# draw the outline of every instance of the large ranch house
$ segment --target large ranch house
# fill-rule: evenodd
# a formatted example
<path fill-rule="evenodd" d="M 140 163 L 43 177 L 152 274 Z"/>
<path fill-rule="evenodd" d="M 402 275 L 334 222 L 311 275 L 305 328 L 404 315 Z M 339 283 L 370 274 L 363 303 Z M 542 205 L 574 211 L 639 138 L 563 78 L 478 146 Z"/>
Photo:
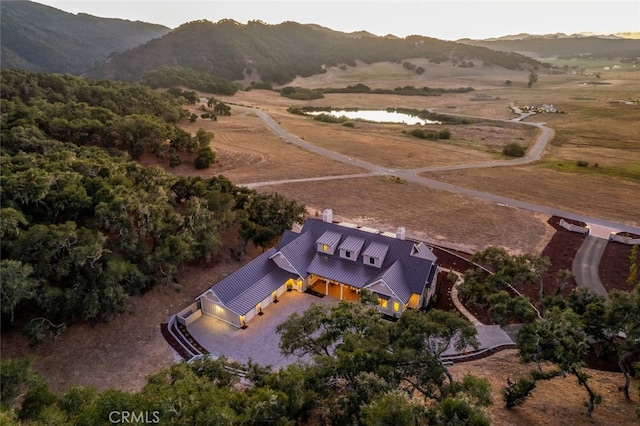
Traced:
<path fill-rule="evenodd" d="M 434 292 L 438 269 L 436 256 L 424 243 L 405 240 L 405 228 L 399 228 L 395 234 L 362 227 L 347 223 L 333 223 L 331 210 L 324 210 L 322 219 L 307 219 L 299 232 L 285 231 L 277 247 L 272 248 L 214 285 L 197 298 L 197 304 L 203 314 L 212 316 L 238 327 L 244 327 L 254 316 L 258 315 L 287 290 L 304 292 L 308 289 L 341 300 L 358 301 L 361 289 L 369 289 L 379 300 L 378 310 L 385 315 L 398 316 L 407 308 L 421 308 L 427 304 Z"/>

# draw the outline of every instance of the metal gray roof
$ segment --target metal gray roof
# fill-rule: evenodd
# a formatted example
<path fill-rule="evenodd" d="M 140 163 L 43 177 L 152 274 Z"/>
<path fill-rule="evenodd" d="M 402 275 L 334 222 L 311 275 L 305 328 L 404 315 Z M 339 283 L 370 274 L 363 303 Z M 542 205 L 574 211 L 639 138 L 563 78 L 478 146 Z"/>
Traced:
<path fill-rule="evenodd" d="M 308 267 L 306 272 L 324 277 L 330 280 L 353 286 L 358 288 L 362 288 L 372 280 L 380 271 L 377 267 L 373 267 L 365 265 L 360 262 L 354 262 L 350 260 L 343 259 L 338 256 L 317 253 Z"/>
<path fill-rule="evenodd" d="M 359 253 L 362 248 L 364 244 L 364 239 L 352 236 L 348 236 L 342 243 L 339 248 L 355 253 L 355 257 L 358 257 Z"/>
<path fill-rule="evenodd" d="M 295 274 L 282 270 L 270 258 L 279 251 L 294 267 L 302 275 L 312 273 L 334 281 L 360 288 L 382 279 L 406 304 L 412 293 L 423 294 L 426 284 L 434 276 L 436 269 L 435 262 L 438 258 L 425 246 L 419 248 L 417 257 L 414 242 L 340 226 L 317 219 L 307 219 L 300 233 L 285 231 L 277 248 L 272 248 L 212 286 L 211 290 L 222 303 L 238 315 L 244 315 L 290 278 L 297 279 Z M 341 247 L 365 247 L 364 254 L 381 259 L 382 263 L 380 268 L 364 264 L 362 255 L 355 261 L 340 258 L 339 249 L 333 255 L 317 252 L 316 242 L 324 244 L 336 244 L 344 237 Z"/>
<path fill-rule="evenodd" d="M 321 244 L 325 244 L 331 246 L 333 246 L 338 243 L 338 242 L 342 236 L 340 233 L 327 230 L 316 240 L 316 243 Z"/>
<path fill-rule="evenodd" d="M 386 254 L 389 249 L 389 246 L 380 242 L 373 241 L 364 249 L 363 255 L 366 256 L 373 257 L 379 259 L 383 262 Z M 386 237 L 382 236 L 385 238 L 390 238 Z"/>
<path fill-rule="evenodd" d="M 381 278 L 384 283 L 397 295 L 399 299 L 405 303 L 408 301 L 412 294 L 410 287 L 407 282 L 400 261 L 398 260 L 391 265 L 384 273 Z"/>
<path fill-rule="evenodd" d="M 310 233 L 296 234 L 295 234 L 297 238 L 291 241 L 288 241 L 286 245 L 279 245 L 277 249 L 292 265 L 302 278 L 304 278 L 308 275 L 307 268 L 314 256 L 316 251 L 316 247 L 313 240 L 313 235 Z"/>
<path fill-rule="evenodd" d="M 380 255 L 384 252 L 385 256 L 381 258 L 382 262 L 381 268 L 374 267 L 363 263 L 361 255 L 356 261 L 341 259 L 338 250 L 332 255 L 317 252 L 315 247 L 311 248 L 314 255 L 306 271 L 335 281 L 361 288 L 388 273 L 387 278 L 397 294 L 409 294 L 408 299 L 411 293 L 422 294 L 427 284 L 435 273 L 436 268 L 435 263 L 437 259 L 426 245 L 420 248 L 421 256 L 415 256 L 416 251 L 414 242 L 409 240 L 403 240 L 379 234 L 370 233 L 354 228 L 350 228 L 316 219 L 307 219 L 300 234 L 310 233 L 317 239 L 329 232 L 341 234 L 345 242 L 351 237 L 364 240 L 364 255 L 371 246 L 370 253 Z M 405 280 L 399 278 L 397 270 L 401 270 Z M 390 272 L 389 269 L 395 262 L 400 262 Z M 430 254 L 422 250 L 429 250 Z M 404 291 L 398 287 L 405 287 Z"/>
<path fill-rule="evenodd" d="M 283 284 L 290 278 L 297 279 L 296 275 L 281 269 L 269 258 L 277 252 L 272 248 L 226 277 L 211 287 L 211 291 L 217 296 L 224 305 L 239 315 L 245 314 L 260 301 L 264 299 L 273 291 Z"/>
<path fill-rule="evenodd" d="M 298 278 L 277 267 L 273 272 L 263 277 L 248 288 L 242 294 L 231 301 L 225 304 L 228 308 L 240 315 L 244 315 L 256 307 L 256 305 L 266 298 L 278 288 L 284 284 L 289 278 Z"/>
<path fill-rule="evenodd" d="M 424 259 L 429 260 L 435 263 L 437 260 L 437 258 L 431 249 L 425 245 L 422 241 L 417 244 L 414 244 L 414 249 L 411 256 L 419 257 Z"/>
<path fill-rule="evenodd" d="M 299 233 L 291 231 L 292 230 L 285 230 L 281 237 L 277 247 L 278 250 L 288 244 L 292 241 L 298 238 L 300 235 Z"/>

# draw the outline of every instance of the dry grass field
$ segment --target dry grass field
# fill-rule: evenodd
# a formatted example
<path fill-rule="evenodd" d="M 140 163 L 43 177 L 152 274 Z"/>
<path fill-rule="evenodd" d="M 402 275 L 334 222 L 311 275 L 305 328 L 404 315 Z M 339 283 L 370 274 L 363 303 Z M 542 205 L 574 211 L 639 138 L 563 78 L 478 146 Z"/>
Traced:
<path fill-rule="evenodd" d="M 194 123 L 184 123 L 184 129 L 194 133 L 200 128 L 215 133 L 211 145 L 216 153 L 217 162 L 211 169 L 195 171 L 191 157 L 184 159 L 181 166 L 166 170 L 179 174 L 195 174 L 206 177 L 223 174 L 236 183 L 322 176 L 362 173 L 362 169 L 314 155 L 284 141 L 267 128 L 255 113 L 235 108 L 231 117 L 220 117 L 218 121 L 198 120 Z M 156 163 L 154 159 L 147 160 Z"/>
<path fill-rule="evenodd" d="M 453 365 L 450 369 L 456 380 L 469 373 L 475 376 L 488 379 L 491 385 L 493 404 L 487 411 L 493 425 L 500 426 L 522 425 L 533 426 L 552 425 L 557 426 L 606 425 L 623 425 L 638 424 L 638 419 L 635 414 L 635 408 L 639 399 L 636 380 L 632 381 L 632 401 L 626 401 L 618 388 L 624 380 L 621 374 L 588 369 L 589 383 L 593 390 L 602 396 L 602 402 L 596 406 L 591 418 L 586 414 L 587 392 L 577 384 L 575 377 L 570 376 L 539 382 L 524 405 L 511 409 L 506 408 L 500 391 L 506 386 L 506 380 L 509 375 L 515 380 L 536 367 L 534 363 L 524 364 L 520 363 L 516 350 L 505 350 L 487 358 L 475 361 Z M 552 366 L 546 365 L 545 370 L 551 370 Z"/>
<path fill-rule="evenodd" d="M 439 131 L 447 128 L 451 133 L 451 139 L 447 140 L 431 141 L 418 138 L 402 133 L 421 126 L 414 126 L 399 124 L 382 124 L 362 122 L 356 122 L 354 129 L 337 124 L 320 122 L 307 117 L 291 115 L 279 117 L 279 121 L 287 130 L 311 143 L 346 155 L 390 168 L 415 168 L 429 166 L 469 163 L 504 158 L 501 154 L 502 147 L 512 141 L 516 140 L 526 147 L 534 140 L 537 130 L 530 127 L 511 123 L 491 122 L 482 122 L 470 125 L 428 125 L 427 130 Z"/>
<path fill-rule="evenodd" d="M 512 140 L 528 146 L 536 135 L 535 130 L 521 125 L 482 121 L 472 125 L 446 126 L 452 133 L 451 141 L 424 141 L 407 136 L 401 132 L 409 126 L 357 122 L 355 128 L 319 122 L 287 113 L 286 108 L 291 105 L 298 105 L 370 108 L 402 107 L 422 109 L 434 108 L 440 113 L 500 119 L 514 118 L 508 105 L 551 104 L 567 113 L 535 115 L 526 121 L 544 122 L 556 131 L 556 136 L 539 162 L 526 166 L 431 173 L 426 176 L 468 187 L 601 218 L 638 225 L 637 205 L 640 198 L 640 112 L 638 103 L 629 105 L 618 101 L 637 98 L 640 91 L 640 71 L 622 71 L 600 72 L 600 78 L 590 75 L 549 75 L 539 70 L 539 82 L 531 88 L 526 87 L 527 73 L 481 67 L 462 69 L 441 65 L 418 63 L 428 70 L 421 76 L 413 75 L 398 64 L 360 64 L 345 71 L 333 68 L 324 74 L 294 81 L 289 85 L 305 87 L 340 87 L 363 82 L 371 87 L 391 88 L 404 85 L 439 87 L 458 87 L 468 85 L 476 88 L 476 92 L 429 97 L 356 94 L 327 94 L 323 100 L 295 101 L 269 91 L 256 90 L 239 93 L 228 101 L 264 109 L 290 132 L 316 145 L 391 168 L 410 168 L 481 161 L 503 157 L 499 153 L 502 146 Z M 312 199 L 327 200 L 309 195 L 311 184 L 301 182 L 299 191 L 294 183 L 277 190 L 289 193 L 307 194 L 301 200 L 317 206 Z M 474 229 L 484 229 L 480 216 L 465 217 L 447 214 L 447 219 L 474 223 Z M 351 194 L 351 181 L 334 182 L 333 194 Z M 431 227 L 437 234 L 453 240 L 450 230 Z M 386 211 L 392 211 L 394 206 L 379 198 L 376 203 L 387 204 Z M 577 167 L 577 161 L 588 162 L 588 167 Z M 504 83 L 506 78 L 514 82 L 508 88 Z M 386 213 L 380 217 L 389 217 L 394 213 Z"/>
<path fill-rule="evenodd" d="M 534 252 L 541 251 L 553 234 L 553 228 L 546 224 L 548 217 L 517 209 L 499 206 L 495 203 L 487 202 L 406 182 L 400 182 L 385 176 L 352 179 L 345 181 L 338 180 L 318 182 L 295 183 L 259 188 L 263 191 L 276 191 L 304 203 L 319 214 L 326 206 L 334 210 L 334 219 L 347 221 L 393 233 L 398 225 L 406 227 L 408 235 L 428 242 L 449 244 L 461 250 L 474 251 L 492 245 L 502 245 L 515 252 Z"/>

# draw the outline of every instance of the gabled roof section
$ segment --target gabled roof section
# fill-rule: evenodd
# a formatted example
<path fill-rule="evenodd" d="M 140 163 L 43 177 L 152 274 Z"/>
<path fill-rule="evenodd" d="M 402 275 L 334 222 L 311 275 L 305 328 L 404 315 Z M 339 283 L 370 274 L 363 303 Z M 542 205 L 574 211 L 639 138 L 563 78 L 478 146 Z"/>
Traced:
<path fill-rule="evenodd" d="M 332 281 L 338 282 L 358 288 L 362 288 L 368 283 L 380 272 L 378 268 L 365 266 L 361 263 L 340 258 L 339 255 L 329 255 L 317 252 L 308 268 L 308 272 L 328 279 Z"/>
<path fill-rule="evenodd" d="M 292 233 L 296 238 L 286 241 L 286 245 L 280 244 L 277 249 L 290 263 L 301 278 L 305 278 L 307 275 L 307 269 L 315 254 L 315 249 L 313 237 L 312 233 L 304 233 L 300 234 L 296 233 Z"/>
<path fill-rule="evenodd" d="M 376 241 L 372 241 L 367 247 L 364 251 L 362 255 L 380 259 L 382 263 L 389 249 L 389 245 Z M 384 236 L 383 236 L 383 238 L 389 238 Z"/>
<path fill-rule="evenodd" d="M 333 246 L 338 243 L 342 236 L 342 234 L 337 232 L 326 230 L 316 241 L 317 244 L 325 244 L 331 246 Z M 322 222 L 325 223 L 327 222 Z"/>
<path fill-rule="evenodd" d="M 270 258 L 277 252 L 272 248 L 212 286 L 210 290 L 223 304 L 239 315 L 243 315 L 256 305 L 260 301 L 267 297 L 270 293 L 286 282 L 289 278 L 298 279 L 296 275 L 279 268 Z"/>
<path fill-rule="evenodd" d="M 431 249 L 422 242 L 420 242 L 416 244 L 415 243 L 411 255 L 417 257 L 427 260 L 429 260 L 435 263 L 437 260 L 437 258 Z"/>
<path fill-rule="evenodd" d="M 412 291 L 405 277 L 402 266 L 399 260 L 391 265 L 382 275 L 380 278 L 395 294 L 405 305 L 409 300 L 412 294 Z"/>
<path fill-rule="evenodd" d="M 279 250 L 286 245 L 300 236 L 300 233 L 295 232 L 290 230 L 285 230 L 281 237 L 279 242 L 277 246 L 277 250 Z"/>
<path fill-rule="evenodd" d="M 339 247 L 340 250 L 344 250 L 349 251 L 354 253 L 356 258 L 358 256 L 364 244 L 365 240 L 361 238 L 358 238 L 354 236 L 347 236 L 346 238 Z"/>
<path fill-rule="evenodd" d="M 360 255 L 363 256 L 365 252 L 382 256 L 380 268 L 363 263 L 340 258 L 339 250 L 332 254 L 313 251 L 313 258 L 305 271 L 345 284 L 360 288 L 373 282 L 374 278 L 384 277 L 387 272 L 390 281 L 397 268 L 401 268 L 408 291 L 412 293 L 422 294 L 434 273 L 437 259 L 426 245 L 421 245 L 409 240 L 400 239 L 380 234 L 369 233 L 356 228 L 347 227 L 313 218 L 308 218 L 305 223 L 300 233 L 311 233 L 316 241 L 328 232 L 341 234 L 344 239 L 343 244 L 351 237 L 364 240 L 363 248 Z M 389 268 L 396 262 L 400 262 L 390 272 Z M 419 252 L 419 256 L 411 255 Z"/>

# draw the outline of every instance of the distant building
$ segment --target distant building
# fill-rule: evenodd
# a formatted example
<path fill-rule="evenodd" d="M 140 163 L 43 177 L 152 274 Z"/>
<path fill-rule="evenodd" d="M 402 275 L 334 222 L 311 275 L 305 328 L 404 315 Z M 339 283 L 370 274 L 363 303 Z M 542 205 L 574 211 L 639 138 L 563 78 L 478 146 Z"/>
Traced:
<path fill-rule="evenodd" d="M 405 228 L 398 228 L 396 233 L 382 233 L 370 228 L 360 228 L 355 225 L 346 223 L 333 223 L 331 210 L 324 210 L 322 219 L 307 219 L 300 232 L 285 231 L 278 246 L 267 251 L 214 285 L 197 298 L 203 314 L 211 315 L 237 327 L 245 325 L 287 290 L 304 291 L 308 289 L 344 300 L 357 300 L 361 290 L 366 288 L 378 297 L 380 313 L 399 316 L 406 308 L 420 308 L 427 304 L 434 292 L 438 269 L 436 256 L 424 243 L 405 240 Z"/>

